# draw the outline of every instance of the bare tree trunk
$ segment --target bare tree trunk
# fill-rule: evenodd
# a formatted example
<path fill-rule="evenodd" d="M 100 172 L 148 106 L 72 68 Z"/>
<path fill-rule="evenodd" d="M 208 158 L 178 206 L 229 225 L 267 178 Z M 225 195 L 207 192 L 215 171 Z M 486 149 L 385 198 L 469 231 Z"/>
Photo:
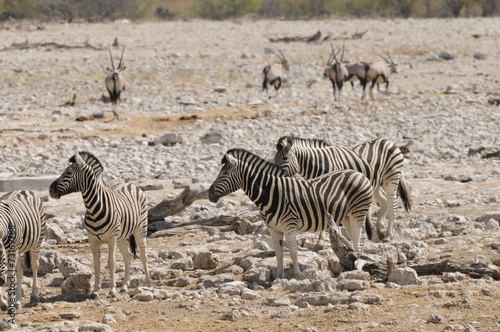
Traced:
<path fill-rule="evenodd" d="M 148 210 L 148 223 L 161 220 L 169 216 L 176 214 L 180 212 L 192 204 L 194 201 L 202 199 L 208 199 L 208 190 L 192 191 L 189 187 L 185 187 L 183 191 L 176 198 L 172 199 L 165 199 L 161 202 L 155 206 Z"/>

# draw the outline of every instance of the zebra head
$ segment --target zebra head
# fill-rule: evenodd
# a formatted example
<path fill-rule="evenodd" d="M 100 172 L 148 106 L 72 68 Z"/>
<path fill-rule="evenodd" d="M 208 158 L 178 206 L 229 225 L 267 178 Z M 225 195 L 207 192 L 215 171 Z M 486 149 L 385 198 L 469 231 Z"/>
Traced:
<path fill-rule="evenodd" d="M 292 176 L 297 173 L 298 173 L 299 169 L 299 164 L 295 155 L 292 150 L 292 145 L 293 147 L 294 139 L 290 136 L 286 136 L 286 145 L 282 144 L 284 143 L 281 138 L 276 147 L 278 151 L 277 152 L 274 158 L 274 164 L 278 167 L 282 169 L 288 176 Z"/>
<path fill-rule="evenodd" d="M 219 174 L 209 189 L 208 193 L 210 202 L 217 203 L 219 199 L 243 187 L 243 185 L 241 177 L 241 173 L 238 169 L 239 161 L 233 156 L 229 154 L 225 154 L 222 160 L 222 166 L 220 170 Z"/>
<path fill-rule="evenodd" d="M 49 188 L 49 193 L 52 198 L 58 199 L 62 196 L 75 192 L 79 192 L 83 190 L 84 185 L 90 174 L 93 174 L 96 178 L 100 180 L 102 174 L 103 168 L 101 164 L 97 158 L 91 154 L 83 151 L 84 152 L 78 152 L 69 160 L 72 164 L 66 168 L 66 169 L 59 178 L 52 183 Z"/>

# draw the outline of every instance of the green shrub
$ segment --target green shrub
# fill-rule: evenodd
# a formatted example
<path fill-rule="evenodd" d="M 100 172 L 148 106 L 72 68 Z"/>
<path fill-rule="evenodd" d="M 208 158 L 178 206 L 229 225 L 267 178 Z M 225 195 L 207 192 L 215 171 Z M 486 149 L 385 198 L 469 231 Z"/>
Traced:
<path fill-rule="evenodd" d="M 262 2 L 258 0 L 197 0 L 196 4 L 198 15 L 202 18 L 212 19 L 217 20 L 222 20 L 230 18 L 239 17 L 248 14 L 257 12 Z"/>

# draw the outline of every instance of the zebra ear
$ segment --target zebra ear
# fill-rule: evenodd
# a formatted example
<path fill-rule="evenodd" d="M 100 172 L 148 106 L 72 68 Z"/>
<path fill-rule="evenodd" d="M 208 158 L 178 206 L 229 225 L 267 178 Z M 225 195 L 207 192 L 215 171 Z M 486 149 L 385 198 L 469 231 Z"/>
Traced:
<path fill-rule="evenodd" d="M 81 166 L 85 164 L 85 162 L 81 157 L 79 153 L 77 152 L 75 155 L 75 161 L 77 165 Z"/>
<path fill-rule="evenodd" d="M 228 154 L 225 154 L 224 159 L 225 157 L 225 160 L 233 166 L 235 166 L 237 164 L 238 160 L 234 157 Z"/>
<path fill-rule="evenodd" d="M 293 144 L 293 137 L 289 136 L 287 136 L 287 145 L 286 145 L 288 148 L 292 148 L 291 147 Z"/>

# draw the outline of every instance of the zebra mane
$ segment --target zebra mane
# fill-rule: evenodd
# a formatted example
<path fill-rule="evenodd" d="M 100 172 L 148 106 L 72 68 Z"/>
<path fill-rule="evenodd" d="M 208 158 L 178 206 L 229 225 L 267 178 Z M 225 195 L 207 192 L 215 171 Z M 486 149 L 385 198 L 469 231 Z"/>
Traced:
<path fill-rule="evenodd" d="M 263 170 L 267 172 L 272 175 L 282 176 L 286 176 L 286 173 L 280 168 L 274 165 L 272 162 L 268 161 L 257 155 L 244 149 L 230 149 L 225 153 L 234 157 L 239 160 L 251 165 L 256 166 L 259 170 Z M 222 162 L 224 165 L 227 161 L 223 156 Z"/>
<path fill-rule="evenodd" d="M 102 175 L 104 168 L 99 160 L 99 159 L 89 152 L 85 151 L 84 151 L 77 152 L 83 160 L 93 169 L 94 174 L 98 179 Z M 70 164 L 71 163 L 76 163 L 76 159 L 74 155 L 69 159 Z"/>
<path fill-rule="evenodd" d="M 276 148 L 279 152 L 284 146 L 285 148 L 286 144 L 287 137 L 292 137 L 294 146 L 309 148 L 323 148 L 331 146 L 325 141 L 321 139 L 310 139 L 302 138 L 291 136 L 284 136 L 280 138 L 279 139 Z"/>

